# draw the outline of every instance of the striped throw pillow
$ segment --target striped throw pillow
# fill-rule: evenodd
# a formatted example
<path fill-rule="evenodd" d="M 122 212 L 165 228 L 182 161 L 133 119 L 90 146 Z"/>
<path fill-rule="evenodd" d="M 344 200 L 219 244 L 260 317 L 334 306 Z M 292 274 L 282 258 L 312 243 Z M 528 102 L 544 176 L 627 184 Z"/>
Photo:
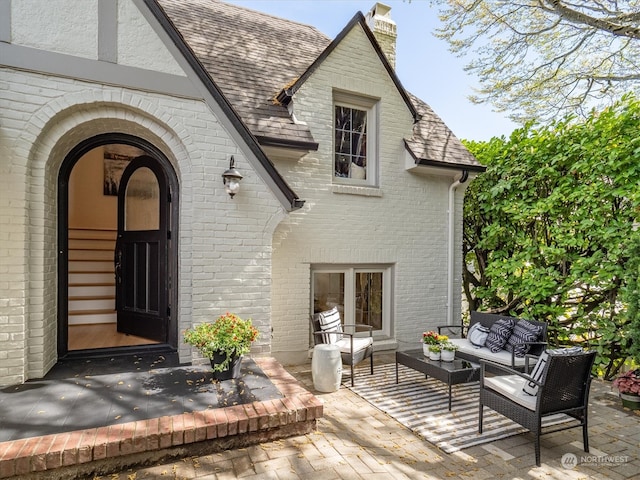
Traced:
<path fill-rule="evenodd" d="M 319 315 L 319 324 L 321 332 L 336 332 L 343 333 L 339 310 L 335 307 L 328 311 L 322 312 Z M 332 334 L 321 335 L 323 343 L 328 344 L 333 344 L 342 339 L 342 335 L 337 334 Z"/>
<path fill-rule="evenodd" d="M 527 353 L 529 346 L 524 343 L 527 342 L 533 342 L 538 341 L 542 332 L 543 328 L 541 325 L 537 325 L 525 320 L 519 320 L 516 324 L 511 335 L 508 340 L 507 344 L 505 346 L 505 351 L 514 352 L 516 357 L 522 357 Z"/>
<path fill-rule="evenodd" d="M 539 382 L 541 379 L 548 361 L 548 354 L 544 351 L 539 358 L 530 376 L 535 380 Z M 533 382 L 529 381 L 524 384 L 523 388 L 523 392 L 528 395 L 532 396 L 536 396 L 538 392 L 539 386 Z"/>
<path fill-rule="evenodd" d="M 501 318 L 494 323 L 491 327 L 485 343 L 485 346 L 489 348 L 491 352 L 496 353 L 503 349 L 512 333 L 515 325 L 515 320 L 510 318 Z"/>

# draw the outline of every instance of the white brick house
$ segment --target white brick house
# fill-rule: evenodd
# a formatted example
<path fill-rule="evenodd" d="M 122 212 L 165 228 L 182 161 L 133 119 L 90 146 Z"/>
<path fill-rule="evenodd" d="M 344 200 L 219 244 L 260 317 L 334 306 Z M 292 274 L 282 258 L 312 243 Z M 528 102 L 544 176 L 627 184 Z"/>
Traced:
<path fill-rule="evenodd" d="M 404 90 L 392 69 L 394 26 L 384 5 L 376 4 L 366 18 L 359 12 L 333 41 L 313 28 L 211 0 L 0 0 L 0 386 L 41 377 L 62 357 L 108 352 L 177 351 L 182 362 L 198 360 L 181 339 L 183 329 L 228 311 L 252 318 L 262 334 L 252 353 L 273 356 L 285 363 L 306 360 L 310 347 L 309 312 L 337 303 L 346 321 L 365 321 L 374 324 L 377 348 L 402 348 L 417 342 L 421 331 L 460 318 L 462 199 L 468 180 L 483 169 L 427 105 Z M 113 167 L 141 154 L 149 158 L 131 175 L 125 195 L 113 196 L 108 183 Z M 236 197 L 227 195 L 220 175 L 229 167 L 231 155 L 243 177 Z M 156 313 L 153 317 L 120 316 L 120 306 L 129 301 Z M 126 345 L 115 331 L 116 320 L 126 326 Z M 154 230 L 161 236 L 139 240 L 136 232 Z M 144 253 L 127 263 L 129 249 Z M 379 44 L 369 27 L 382 31 Z M 124 258 L 114 273 L 114 259 Z"/>

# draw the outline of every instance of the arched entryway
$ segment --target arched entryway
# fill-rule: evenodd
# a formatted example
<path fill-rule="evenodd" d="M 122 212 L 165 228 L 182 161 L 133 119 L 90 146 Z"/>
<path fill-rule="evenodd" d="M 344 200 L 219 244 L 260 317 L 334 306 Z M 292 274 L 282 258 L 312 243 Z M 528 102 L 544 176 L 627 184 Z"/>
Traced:
<path fill-rule="evenodd" d="M 78 144 L 64 159 L 58 177 L 58 357 L 155 350 L 176 350 L 178 335 L 176 308 L 177 300 L 177 249 L 178 181 L 174 170 L 167 158 L 153 144 L 132 135 L 114 133 L 97 135 Z"/>

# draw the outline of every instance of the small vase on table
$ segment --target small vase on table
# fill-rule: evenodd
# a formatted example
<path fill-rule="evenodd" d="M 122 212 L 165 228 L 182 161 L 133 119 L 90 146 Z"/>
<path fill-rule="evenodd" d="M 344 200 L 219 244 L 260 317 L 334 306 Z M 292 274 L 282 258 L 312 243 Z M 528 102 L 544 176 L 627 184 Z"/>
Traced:
<path fill-rule="evenodd" d="M 449 350 L 442 350 L 441 355 L 441 359 L 442 361 L 451 362 L 454 360 L 455 356 L 455 351 Z"/>

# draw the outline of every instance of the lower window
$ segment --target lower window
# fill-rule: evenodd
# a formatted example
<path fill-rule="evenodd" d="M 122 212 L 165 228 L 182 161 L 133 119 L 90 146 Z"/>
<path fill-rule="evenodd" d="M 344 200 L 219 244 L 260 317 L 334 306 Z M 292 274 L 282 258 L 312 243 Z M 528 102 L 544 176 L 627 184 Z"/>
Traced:
<path fill-rule="evenodd" d="M 312 272 L 312 286 L 313 312 L 317 313 L 337 306 L 344 324 L 364 324 L 372 326 L 377 335 L 390 335 L 391 273 L 391 267 L 313 267 Z"/>

